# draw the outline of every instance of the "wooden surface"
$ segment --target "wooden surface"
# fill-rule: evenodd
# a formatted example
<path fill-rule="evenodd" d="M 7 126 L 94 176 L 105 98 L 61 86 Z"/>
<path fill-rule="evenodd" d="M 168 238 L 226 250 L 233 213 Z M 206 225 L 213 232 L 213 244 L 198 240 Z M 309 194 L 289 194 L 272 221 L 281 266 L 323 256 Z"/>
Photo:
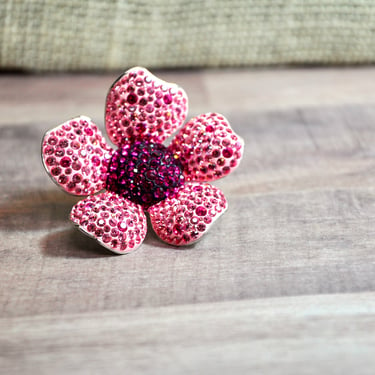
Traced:
<path fill-rule="evenodd" d="M 375 374 L 375 89 L 375 68 L 295 70 L 158 72 L 161 77 L 182 84 L 190 97 L 190 116 L 209 111 L 220 111 L 230 120 L 234 129 L 246 140 L 246 151 L 241 167 L 232 175 L 216 183 L 228 197 L 229 210 L 200 242 L 186 249 L 178 249 L 162 244 L 150 230 L 141 248 L 128 256 L 114 256 L 74 229 L 67 218 L 76 198 L 66 195 L 49 180 L 40 162 L 40 143 L 44 131 L 78 114 L 89 115 L 103 128 L 103 104 L 107 89 L 117 75 L 29 76 L 0 75 L 0 373 L 9 374 L 367 374 Z"/>

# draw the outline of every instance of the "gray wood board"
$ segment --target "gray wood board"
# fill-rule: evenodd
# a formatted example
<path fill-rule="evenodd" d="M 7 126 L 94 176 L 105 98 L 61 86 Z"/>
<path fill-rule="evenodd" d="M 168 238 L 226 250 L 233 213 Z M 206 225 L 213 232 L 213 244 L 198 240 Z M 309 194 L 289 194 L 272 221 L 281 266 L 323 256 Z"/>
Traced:
<path fill-rule="evenodd" d="M 133 374 L 282 374 L 373 374 L 375 343 L 374 293 L 322 295 L 274 298 L 185 305 L 73 314 L 41 315 L 30 317 L 0 319 L 2 368 L 5 374 Z"/>
<path fill-rule="evenodd" d="M 223 190 L 229 201 L 229 209 L 202 240 L 195 245 L 184 249 L 171 247 L 160 242 L 150 229 L 145 241 L 139 250 L 127 256 L 112 255 L 72 227 L 68 220 L 70 209 L 78 199 L 65 194 L 48 179 L 40 160 L 40 143 L 43 133 L 55 124 L 30 122 L 0 126 L 0 265 L 0 368 L 15 374 L 80 373 L 119 373 L 128 370 L 132 373 L 243 373 L 247 369 L 266 373 L 283 374 L 344 373 L 374 374 L 375 281 L 374 221 L 375 213 L 375 105 L 352 105 L 286 109 L 274 111 L 234 111 L 226 113 L 236 131 L 246 140 L 246 152 L 240 168 L 230 176 L 214 184 Z"/>

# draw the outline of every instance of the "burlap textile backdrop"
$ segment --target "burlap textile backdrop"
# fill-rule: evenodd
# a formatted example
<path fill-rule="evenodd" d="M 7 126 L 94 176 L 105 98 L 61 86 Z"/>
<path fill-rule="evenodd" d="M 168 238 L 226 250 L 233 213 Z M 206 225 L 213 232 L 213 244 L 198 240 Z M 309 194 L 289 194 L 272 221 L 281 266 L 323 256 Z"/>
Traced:
<path fill-rule="evenodd" d="M 135 65 L 142 65 L 150 68 L 240 66 L 286 64 L 347 64 L 370 63 L 375 62 L 375 2 L 371 0 L 219 0 L 198 1 L 194 0 L 120 0 L 114 1 L 84 0 L 78 1 L 28 0 L 2 0 L 0 4 L 0 69 L 17 69 L 43 71 L 105 70 L 122 69 Z"/>

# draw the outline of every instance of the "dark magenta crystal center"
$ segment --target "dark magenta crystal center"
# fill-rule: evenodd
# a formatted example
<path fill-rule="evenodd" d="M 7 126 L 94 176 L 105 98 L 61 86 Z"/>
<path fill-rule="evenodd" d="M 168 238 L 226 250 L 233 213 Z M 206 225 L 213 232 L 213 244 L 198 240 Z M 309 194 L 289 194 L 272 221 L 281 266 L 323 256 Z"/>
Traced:
<path fill-rule="evenodd" d="M 184 183 L 184 178 L 180 161 L 175 159 L 173 153 L 162 144 L 138 141 L 134 143 L 122 146 L 115 151 L 110 162 L 106 188 L 126 198 L 147 208 L 160 201 L 175 194 L 180 186 Z"/>

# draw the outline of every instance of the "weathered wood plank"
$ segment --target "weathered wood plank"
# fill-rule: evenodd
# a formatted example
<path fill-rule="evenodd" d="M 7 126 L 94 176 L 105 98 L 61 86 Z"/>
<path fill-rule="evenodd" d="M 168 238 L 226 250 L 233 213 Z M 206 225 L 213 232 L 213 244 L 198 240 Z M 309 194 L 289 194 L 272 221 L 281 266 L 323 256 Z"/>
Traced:
<path fill-rule="evenodd" d="M 228 196 L 231 208 L 200 243 L 185 250 L 178 250 L 160 243 L 151 230 L 142 248 L 134 254 L 124 257 L 111 257 L 93 242 L 71 227 L 67 219 L 70 209 L 76 200 L 59 191 L 46 175 L 39 161 L 39 135 L 43 133 L 40 126 L 8 128 L 2 127 L 1 150 L 11 153 L 13 148 L 19 151 L 7 162 L 3 170 L 2 190 L 3 201 L 0 218 L 4 238 L 0 257 L 5 270 L 2 275 L 2 284 L 14 286 L 5 290 L 0 297 L 2 313 L 6 316 L 61 312 L 91 311 L 146 306 L 156 306 L 287 295 L 349 292 L 375 290 L 375 259 L 372 220 L 375 216 L 374 174 L 369 173 L 375 166 L 375 160 L 371 155 L 375 138 L 368 116 L 375 118 L 375 111 L 367 107 L 350 109 L 349 113 L 356 121 L 351 129 L 346 125 L 348 109 L 339 107 L 329 109 L 253 114 L 248 124 L 246 115 L 234 115 L 234 120 L 246 141 L 247 151 L 241 167 L 234 175 L 217 183 Z"/>
<path fill-rule="evenodd" d="M 375 104 L 375 94 L 373 84 L 375 77 L 375 71 L 372 67 L 352 68 L 281 69 L 249 70 L 244 69 L 176 71 L 161 71 L 156 73 L 166 80 L 178 83 L 184 88 L 188 95 L 192 115 L 213 111 L 225 113 L 234 112 L 259 112 L 281 110 L 296 108 L 310 108 L 360 104 Z M 68 118 L 81 114 L 87 115 L 103 126 L 104 100 L 109 87 L 121 72 L 111 74 L 99 75 L 9 75 L 5 74 L 1 75 L 0 104 L 0 125 L 19 125 L 39 123 L 44 124 L 49 128 Z"/>
<path fill-rule="evenodd" d="M 161 243 L 150 230 L 142 247 L 129 256 L 113 256 L 74 229 L 67 220 L 70 209 L 77 199 L 64 194 L 47 177 L 40 162 L 40 142 L 44 131 L 69 117 L 69 108 L 79 108 L 78 96 L 90 91 L 89 104 L 83 104 L 83 112 L 100 121 L 105 90 L 102 97 L 98 93 L 110 80 L 108 76 L 40 77 L 0 77 L 0 109 L 5 111 L 0 122 L 0 353 L 4 353 L 1 365 L 9 373 L 114 373 L 130 369 L 138 373 L 192 373 L 198 367 L 202 373 L 244 373 L 244 369 L 275 374 L 347 373 L 374 374 L 373 351 L 375 273 L 374 230 L 375 208 L 375 98 L 368 91 L 368 77 L 375 76 L 375 68 L 354 70 L 300 70 L 257 72 L 194 72 L 165 74 L 198 92 L 201 103 L 192 101 L 191 113 L 222 109 L 209 106 L 219 102 L 237 132 L 245 138 L 246 152 L 241 166 L 233 175 L 216 183 L 228 197 L 230 208 L 201 242 L 183 251 Z M 224 81 L 241 90 L 221 102 Z M 262 93 L 250 106 L 252 90 L 258 88 Z M 13 101 L 24 84 L 23 103 Z M 272 77 L 277 80 L 277 91 L 268 87 Z M 346 92 L 339 76 L 349 77 Z M 336 89 L 345 91 L 328 98 Z M 312 305 L 313 313 L 303 309 Z M 264 99 L 271 90 L 269 103 Z M 284 97 L 292 87 L 291 97 Z M 358 94 L 350 101 L 353 91 Z M 213 81 L 216 75 L 222 82 Z"/>
<path fill-rule="evenodd" d="M 177 306 L 93 313 L 53 315 L 41 315 L 32 317 L 0 319 L 0 335 L 2 366 L 3 373 L 20 374 L 120 374 L 124 373 L 135 374 L 243 374 L 251 373 L 268 374 L 365 374 L 372 375 L 375 367 L 375 339 L 373 334 L 375 327 L 375 293 L 290 297 Z"/>

